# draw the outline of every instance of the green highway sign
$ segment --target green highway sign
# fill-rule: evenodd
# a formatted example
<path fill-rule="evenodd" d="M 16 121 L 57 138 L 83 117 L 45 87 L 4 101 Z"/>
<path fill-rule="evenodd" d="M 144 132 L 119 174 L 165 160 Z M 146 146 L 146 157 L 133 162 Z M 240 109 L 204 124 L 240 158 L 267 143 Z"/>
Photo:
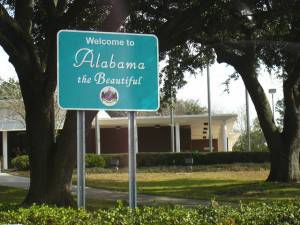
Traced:
<path fill-rule="evenodd" d="M 100 110 L 139 111 L 156 111 L 159 107 L 158 59 L 158 40 L 156 36 L 145 34 L 113 33 L 63 30 L 58 32 L 57 37 L 57 62 L 58 84 L 58 97 L 60 107 L 64 109 L 85 110 Z"/>

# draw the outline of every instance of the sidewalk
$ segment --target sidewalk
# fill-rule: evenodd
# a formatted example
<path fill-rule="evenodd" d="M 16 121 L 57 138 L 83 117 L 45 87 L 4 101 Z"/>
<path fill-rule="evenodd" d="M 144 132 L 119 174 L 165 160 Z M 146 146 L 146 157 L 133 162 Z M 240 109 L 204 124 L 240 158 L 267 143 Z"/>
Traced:
<path fill-rule="evenodd" d="M 206 201 L 195 200 L 191 199 L 185 199 L 169 197 L 151 195 L 143 194 L 138 194 L 137 198 L 138 204 L 147 205 L 173 204 L 188 206 L 195 206 L 201 204 L 205 204 L 206 205 L 210 203 Z M 111 201 L 123 200 L 128 201 L 128 192 L 120 192 L 112 191 L 101 189 L 86 187 L 86 197 L 90 199 L 108 200 Z M 14 187 L 18 188 L 27 189 L 29 188 L 30 179 L 28 178 L 16 176 L 4 173 L 0 173 L 0 186 Z M 72 189 L 73 194 L 76 194 L 76 186 L 73 186 L 73 191 Z"/>

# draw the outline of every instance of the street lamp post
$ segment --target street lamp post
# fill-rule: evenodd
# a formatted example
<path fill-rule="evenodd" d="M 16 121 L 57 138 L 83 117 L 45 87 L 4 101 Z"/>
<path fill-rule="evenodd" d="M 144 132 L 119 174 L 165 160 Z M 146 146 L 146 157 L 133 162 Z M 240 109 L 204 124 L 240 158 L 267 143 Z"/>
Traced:
<path fill-rule="evenodd" d="M 274 106 L 274 94 L 276 93 L 276 89 L 275 88 L 271 88 L 270 90 L 269 88 L 269 93 L 271 94 L 272 100 L 272 113 L 274 121 L 275 121 L 274 111 L 275 113 Z"/>
<path fill-rule="evenodd" d="M 251 150 L 251 146 L 250 129 L 250 121 L 249 104 L 249 98 L 248 94 L 249 95 L 247 90 L 245 87 L 245 91 L 246 105 L 246 129 L 247 137 L 246 148 L 249 153 Z"/>

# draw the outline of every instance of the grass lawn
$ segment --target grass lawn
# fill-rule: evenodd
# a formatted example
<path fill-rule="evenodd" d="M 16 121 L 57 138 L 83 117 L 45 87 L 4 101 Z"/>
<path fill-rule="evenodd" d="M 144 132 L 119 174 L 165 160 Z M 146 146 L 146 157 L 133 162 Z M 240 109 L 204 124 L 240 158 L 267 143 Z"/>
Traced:
<path fill-rule="evenodd" d="M 205 200 L 215 199 L 216 201 L 237 202 L 241 200 L 245 202 L 252 201 L 264 201 L 287 200 L 300 200 L 300 184 L 269 183 L 265 182 L 269 172 L 268 170 L 262 170 L 258 171 L 228 171 L 206 172 L 197 172 L 189 173 L 185 172 L 173 173 L 168 172 L 156 173 L 137 173 L 137 184 L 138 192 L 156 195 L 168 196 Z M 128 174 L 123 172 L 119 173 L 87 173 L 87 185 L 91 187 L 122 191 L 128 191 Z"/>
<path fill-rule="evenodd" d="M 2 207 L 7 208 L 13 207 L 20 205 L 24 199 L 26 195 L 27 191 L 23 189 L 8 187 L 0 186 L 0 211 Z M 104 209 L 110 208 L 116 205 L 118 203 L 111 201 L 102 201 L 104 200 L 98 201 L 100 200 L 87 199 L 86 205 L 88 210 L 93 211 L 93 210 Z M 76 196 L 75 199 L 76 201 Z"/>
<path fill-rule="evenodd" d="M 265 164 L 247 165 L 238 164 L 236 165 L 217 165 L 211 166 L 195 167 L 195 172 L 186 172 L 186 168 L 156 168 L 138 169 L 137 178 L 137 182 L 138 193 L 141 193 L 175 197 L 196 199 L 209 201 L 214 198 L 216 201 L 237 202 L 241 200 L 244 202 L 253 201 L 300 200 L 300 184 L 290 184 L 265 182 L 269 172 L 268 168 Z M 118 172 L 112 172 L 112 170 L 102 169 L 87 169 L 86 185 L 92 187 L 120 191 L 128 191 L 128 172 L 123 169 Z M 28 176 L 28 172 L 17 172 L 13 175 L 19 175 Z M 76 183 L 76 176 L 74 176 L 74 183 Z"/>
<path fill-rule="evenodd" d="M 8 205 L 12 206 L 20 204 L 24 199 L 27 192 L 26 190 L 22 189 L 8 187 L 0 186 L 0 208 Z"/>

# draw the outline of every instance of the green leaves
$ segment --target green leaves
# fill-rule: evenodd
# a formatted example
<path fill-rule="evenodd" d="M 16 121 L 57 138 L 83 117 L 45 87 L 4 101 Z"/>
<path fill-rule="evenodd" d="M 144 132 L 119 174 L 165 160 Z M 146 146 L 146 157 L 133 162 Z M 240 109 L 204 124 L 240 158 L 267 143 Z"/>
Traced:
<path fill-rule="evenodd" d="M 18 156 L 12 159 L 11 163 L 13 168 L 15 168 L 20 171 L 22 171 L 29 170 L 30 166 L 29 165 L 29 159 L 28 155 L 21 155 L 19 156 Z"/>
<path fill-rule="evenodd" d="M 98 167 L 102 168 L 104 167 L 106 163 L 104 158 L 100 155 L 93 154 L 91 153 L 87 153 L 85 157 L 86 168 Z"/>
<path fill-rule="evenodd" d="M 228 224 L 250 224 L 254 225 L 265 224 L 283 225 L 292 224 L 300 224 L 300 216 L 299 203 L 294 202 L 284 203 L 258 203 L 244 204 L 239 207 L 233 206 L 199 206 L 195 208 L 187 208 L 180 206 L 163 206 L 165 207 L 149 206 L 143 207 L 132 210 L 120 204 L 108 210 L 101 210 L 94 212 L 90 212 L 83 210 L 79 210 L 68 208 L 51 207 L 46 205 L 39 206 L 35 205 L 29 208 L 21 208 L 14 210 L 0 211 L 0 223 L 19 223 L 31 225 L 32 224 L 51 224 L 55 225 L 62 224 L 66 225 L 77 224 L 82 224 L 113 225 L 118 224 L 127 225 L 131 224 L 138 225 L 156 225 L 160 224 L 169 225 L 178 225 L 187 224 L 191 225 L 206 224 Z"/>

